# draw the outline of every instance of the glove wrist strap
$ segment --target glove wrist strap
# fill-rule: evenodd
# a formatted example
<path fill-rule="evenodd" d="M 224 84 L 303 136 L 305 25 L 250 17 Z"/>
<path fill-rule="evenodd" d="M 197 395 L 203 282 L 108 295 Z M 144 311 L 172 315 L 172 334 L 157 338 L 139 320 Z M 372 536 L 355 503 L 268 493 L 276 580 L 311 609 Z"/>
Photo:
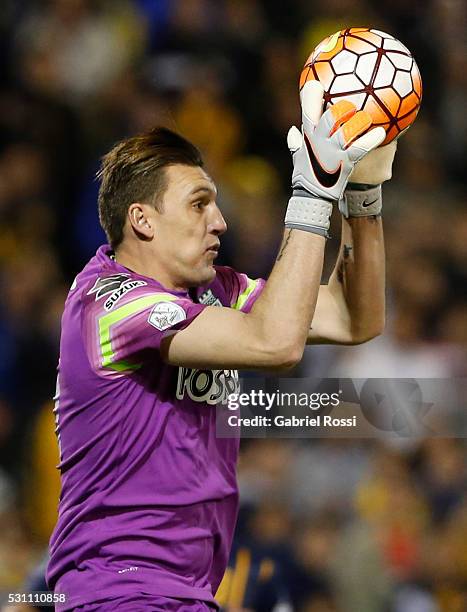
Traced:
<path fill-rule="evenodd" d="M 332 213 L 333 205 L 331 201 L 324 200 L 311 197 L 307 192 L 300 190 L 294 190 L 293 195 L 289 201 L 285 218 L 285 226 L 289 228 L 294 228 L 318 234 L 327 237 L 330 224 L 330 218 Z"/>
<path fill-rule="evenodd" d="M 351 187 L 346 189 L 343 197 L 339 202 L 339 209 L 345 218 L 353 217 L 374 216 L 380 215 L 382 210 L 382 192 L 381 185 L 375 186 L 366 186 L 362 189 L 355 189 Z"/>

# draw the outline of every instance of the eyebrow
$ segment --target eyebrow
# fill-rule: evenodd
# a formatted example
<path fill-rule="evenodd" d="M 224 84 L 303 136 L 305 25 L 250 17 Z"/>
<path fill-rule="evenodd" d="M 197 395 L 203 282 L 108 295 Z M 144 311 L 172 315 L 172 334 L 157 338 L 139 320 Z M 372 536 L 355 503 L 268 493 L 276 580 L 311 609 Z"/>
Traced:
<path fill-rule="evenodd" d="M 189 194 L 189 196 L 193 196 L 202 193 L 212 194 L 217 195 L 217 189 L 214 187 L 206 187 L 202 186 L 204 187 L 195 187 Z"/>

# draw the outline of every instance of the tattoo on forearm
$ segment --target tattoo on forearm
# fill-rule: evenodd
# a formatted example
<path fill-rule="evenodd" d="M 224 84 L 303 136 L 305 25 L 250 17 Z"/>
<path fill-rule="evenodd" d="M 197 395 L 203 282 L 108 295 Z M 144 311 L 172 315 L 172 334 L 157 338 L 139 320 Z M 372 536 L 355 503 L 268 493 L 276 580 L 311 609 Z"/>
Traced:
<path fill-rule="evenodd" d="M 343 284 L 344 282 L 344 262 L 342 261 L 341 260 L 337 268 L 337 279 L 340 284 Z"/>
<path fill-rule="evenodd" d="M 352 245 L 344 244 L 342 250 L 342 256 L 339 260 L 336 271 L 337 279 L 339 283 L 344 284 L 345 280 L 345 272 L 346 266 L 350 263 L 351 252 L 353 249 Z"/>
<path fill-rule="evenodd" d="M 291 234 L 293 231 L 293 229 L 289 229 L 285 239 L 278 255 L 276 261 L 279 261 L 282 257 L 285 251 L 289 241 Z"/>

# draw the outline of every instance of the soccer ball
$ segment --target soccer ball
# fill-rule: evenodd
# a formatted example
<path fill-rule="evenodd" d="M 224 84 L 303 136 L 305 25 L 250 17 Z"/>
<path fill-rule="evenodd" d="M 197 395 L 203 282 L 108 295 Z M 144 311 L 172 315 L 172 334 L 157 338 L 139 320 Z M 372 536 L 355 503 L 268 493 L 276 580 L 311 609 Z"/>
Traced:
<path fill-rule="evenodd" d="M 319 80 L 325 89 L 324 100 L 325 108 L 344 98 L 354 103 L 358 110 L 366 110 L 373 118 L 373 126 L 383 126 L 386 131 L 386 138 L 382 144 L 386 144 L 399 137 L 414 122 L 420 106 L 422 95 L 422 85 L 420 73 L 414 58 L 408 49 L 392 36 L 381 31 L 368 28 L 349 28 L 337 32 L 323 40 L 310 55 L 303 69 L 300 79 L 300 90 L 308 80 Z"/>

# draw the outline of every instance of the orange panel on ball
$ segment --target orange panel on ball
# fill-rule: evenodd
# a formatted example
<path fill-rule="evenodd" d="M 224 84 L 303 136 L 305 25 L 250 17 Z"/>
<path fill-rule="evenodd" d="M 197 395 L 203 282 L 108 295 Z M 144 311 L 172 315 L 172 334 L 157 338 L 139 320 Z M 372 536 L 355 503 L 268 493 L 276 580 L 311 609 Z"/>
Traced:
<path fill-rule="evenodd" d="M 403 99 L 398 115 L 402 117 L 408 113 L 410 113 L 414 108 L 418 109 L 419 105 L 419 100 L 415 93 L 411 93 Z"/>
<path fill-rule="evenodd" d="M 313 73 L 310 66 L 306 65 L 302 71 L 300 77 L 300 90 L 301 90 L 304 84 L 309 80 L 315 80 L 314 77 Z"/>
<path fill-rule="evenodd" d="M 369 31 L 366 32 L 357 34 L 358 37 L 363 39 L 371 43 L 375 46 L 377 47 L 381 47 L 382 43 L 382 38 L 377 34 L 373 32 Z M 354 29 L 351 29 L 352 34 L 354 31 Z"/>
<path fill-rule="evenodd" d="M 356 53 L 360 55 L 367 52 L 375 51 L 375 46 L 358 38 L 353 37 L 349 36 L 346 36 L 345 41 L 345 48 Z"/>
<path fill-rule="evenodd" d="M 368 112 L 371 116 L 374 123 L 378 124 L 382 124 L 387 122 L 390 118 L 387 113 L 375 99 L 371 96 L 369 96 L 365 105 L 364 110 Z"/>
<path fill-rule="evenodd" d="M 411 72 L 412 79 L 414 90 L 418 95 L 421 101 L 422 95 L 422 84 L 420 75 L 416 66 L 414 65 Z"/>
<path fill-rule="evenodd" d="M 398 123 L 398 127 L 401 131 L 407 129 L 414 121 L 416 117 L 418 112 L 418 108 L 412 112 L 405 117 L 399 120 Z"/>
<path fill-rule="evenodd" d="M 333 80 L 335 75 L 329 62 L 317 62 L 314 66 L 319 80 L 323 86 L 325 90 L 328 90 Z"/>
<path fill-rule="evenodd" d="M 387 134 L 386 138 L 380 146 L 383 146 L 394 140 L 399 134 L 399 133 L 398 129 L 394 126 L 387 130 Z"/>
<path fill-rule="evenodd" d="M 375 90 L 375 95 L 386 108 L 393 117 L 397 116 L 401 102 L 401 97 L 390 87 Z"/>

